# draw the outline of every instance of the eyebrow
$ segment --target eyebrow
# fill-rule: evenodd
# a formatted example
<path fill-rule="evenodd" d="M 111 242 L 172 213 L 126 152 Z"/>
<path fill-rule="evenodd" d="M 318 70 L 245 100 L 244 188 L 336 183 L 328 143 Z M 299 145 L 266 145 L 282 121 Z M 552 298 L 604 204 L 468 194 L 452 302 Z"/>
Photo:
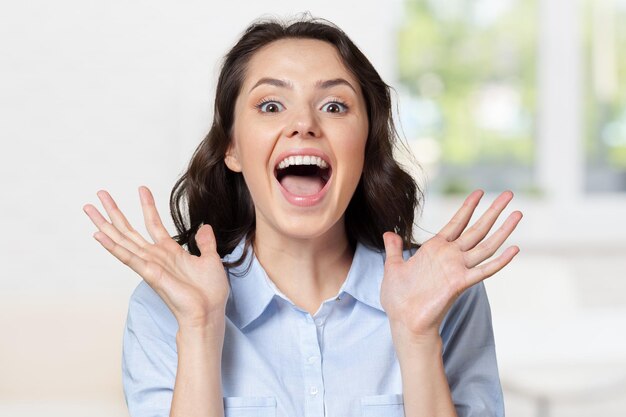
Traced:
<path fill-rule="evenodd" d="M 257 87 L 263 84 L 273 85 L 274 86 L 284 88 L 288 88 L 290 89 L 294 87 L 291 83 L 284 80 L 283 80 L 272 78 L 265 77 L 260 79 L 257 82 L 249 91 L 250 92 Z"/>
<path fill-rule="evenodd" d="M 287 81 L 268 77 L 265 77 L 258 80 L 255 84 L 249 91 L 250 92 L 257 87 L 264 84 L 270 85 L 278 87 L 283 88 L 293 89 L 293 84 Z M 315 83 L 315 87 L 322 89 L 328 89 L 340 85 L 345 85 L 352 89 L 356 93 L 355 88 L 346 80 L 342 78 L 337 78 L 335 79 L 326 80 L 324 81 L 320 80 Z"/>
<path fill-rule="evenodd" d="M 342 78 L 335 78 L 337 79 L 333 79 L 324 81 L 320 81 L 316 82 L 315 86 L 322 89 L 326 89 L 331 88 L 338 85 L 345 85 L 352 89 L 356 94 L 356 89 L 346 80 Z"/>

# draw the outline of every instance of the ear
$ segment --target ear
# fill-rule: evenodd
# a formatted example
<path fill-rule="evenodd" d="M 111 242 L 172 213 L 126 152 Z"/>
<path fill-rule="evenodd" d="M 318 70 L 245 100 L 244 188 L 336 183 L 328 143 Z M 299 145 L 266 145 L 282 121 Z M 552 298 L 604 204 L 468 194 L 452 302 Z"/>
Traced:
<path fill-rule="evenodd" d="M 231 171 L 238 172 L 242 172 L 242 168 L 240 163 L 233 148 L 232 143 L 228 148 L 225 155 L 224 161 L 226 165 Z"/>

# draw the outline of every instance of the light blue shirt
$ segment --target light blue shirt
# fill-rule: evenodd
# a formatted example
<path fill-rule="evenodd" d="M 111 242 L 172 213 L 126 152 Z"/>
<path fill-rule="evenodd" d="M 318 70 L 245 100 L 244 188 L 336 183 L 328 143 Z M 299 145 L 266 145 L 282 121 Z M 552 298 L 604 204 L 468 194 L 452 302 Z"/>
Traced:
<path fill-rule="evenodd" d="M 404 417 L 400 368 L 392 341 L 388 319 L 379 301 L 385 254 L 358 243 L 349 273 L 337 295 L 324 301 L 314 316 L 296 306 L 275 286 L 250 250 L 243 265 L 227 272 L 231 288 L 226 308 L 226 324 L 222 363 L 222 384 L 226 417 Z M 489 305 L 483 284 L 479 283 L 464 292 L 451 307 L 440 328 L 443 345 L 443 360 L 453 399 L 459 417 L 504 416 L 502 393 L 497 369 Z M 142 280 L 131 297 L 123 345 L 123 381 L 126 400 L 132 417 L 164 417 L 169 415 L 177 365 L 176 334 L 178 327 L 175 317 L 156 293 Z M 226 259 L 235 260 L 243 250 L 243 241 Z M 247 274 L 237 277 L 244 271 L 251 257 L 252 264 Z M 404 251 L 405 260 L 411 254 Z"/>

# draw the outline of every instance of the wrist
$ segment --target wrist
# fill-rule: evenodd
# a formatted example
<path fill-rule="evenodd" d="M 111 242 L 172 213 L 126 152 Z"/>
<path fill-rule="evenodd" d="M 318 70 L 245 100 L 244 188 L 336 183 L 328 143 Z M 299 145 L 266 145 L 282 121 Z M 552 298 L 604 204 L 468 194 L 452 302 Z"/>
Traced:
<path fill-rule="evenodd" d="M 436 355 L 441 356 L 443 348 L 443 342 L 439 334 L 438 330 L 432 330 L 427 332 L 415 333 L 409 330 L 401 324 L 395 323 L 390 323 L 392 338 L 399 359 L 408 355 L 413 356 L 431 356 Z"/>
<path fill-rule="evenodd" d="M 179 330 L 186 332 L 184 333 L 200 334 L 204 332 L 209 333 L 212 331 L 218 331 L 224 327 L 225 317 L 225 304 L 221 307 L 215 307 L 210 310 L 199 306 L 194 309 L 190 309 L 183 314 L 175 315 L 179 326 Z"/>
<path fill-rule="evenodd" d="M 217 341 L 223 341 L 225 330 L 225 316 L 220 317 L 211 318 L 201 323 L 192 323 L 194 324 L 184 323 L 180 323 L 176 336 L 177 345 L 179 343 L 204 341 L 208 342 Z"/>

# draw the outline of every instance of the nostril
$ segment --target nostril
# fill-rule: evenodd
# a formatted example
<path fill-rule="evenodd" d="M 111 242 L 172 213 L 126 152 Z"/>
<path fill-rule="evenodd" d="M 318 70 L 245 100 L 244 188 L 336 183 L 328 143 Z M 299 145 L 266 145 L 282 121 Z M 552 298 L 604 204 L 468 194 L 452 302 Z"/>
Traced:
<path fill-rule="evenodd" d="M 319 136 L 315 131 L 311 130 L 306 133 L 306 136 L 312 137 L 314 138 Z M 293 130 L 288 137 L 294 137 L 298 135 L 300 135 L 300 130 Z"/>

